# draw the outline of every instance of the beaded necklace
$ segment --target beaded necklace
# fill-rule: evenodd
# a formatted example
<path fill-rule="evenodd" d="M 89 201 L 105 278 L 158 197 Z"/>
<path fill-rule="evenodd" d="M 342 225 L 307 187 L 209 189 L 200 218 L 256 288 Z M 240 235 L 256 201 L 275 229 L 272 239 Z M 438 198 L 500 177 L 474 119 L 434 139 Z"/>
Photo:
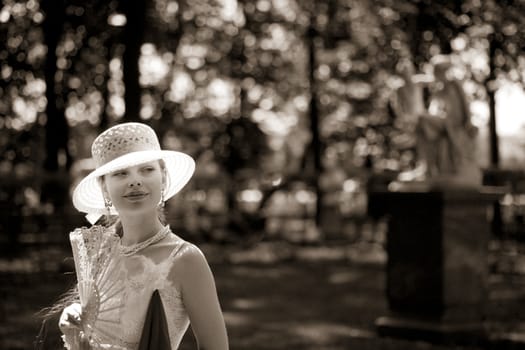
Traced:
<path fill-rule="evenodd" d="M 154 235 L 146 240 L 129 246 L 123 246 L 120 242 L 119 247 L 120 253 L 124 256 L 129 256 L 134 254 L 144 249 L 149 246 L 154 244 L 160 241 L 166 237 L 171 231 L 168 224 L 161 229 Z"/>

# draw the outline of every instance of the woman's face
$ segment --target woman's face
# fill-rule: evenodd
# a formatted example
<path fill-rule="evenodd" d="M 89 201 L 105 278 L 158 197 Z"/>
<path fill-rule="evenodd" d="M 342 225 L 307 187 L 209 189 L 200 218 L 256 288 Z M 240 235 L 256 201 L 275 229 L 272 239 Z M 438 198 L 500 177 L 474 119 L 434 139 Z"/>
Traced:
<path fill-rule="evenodd" d="M 164 171 L 158 161 L 154 161 L 116 171 L 104 176 L 103 184 L 105 195 L 112 201 L 113 205 L 119 214 L 129 213 L 136 214 L 143 212 L 155 211 L 160 201 L 164 183 Z"/>

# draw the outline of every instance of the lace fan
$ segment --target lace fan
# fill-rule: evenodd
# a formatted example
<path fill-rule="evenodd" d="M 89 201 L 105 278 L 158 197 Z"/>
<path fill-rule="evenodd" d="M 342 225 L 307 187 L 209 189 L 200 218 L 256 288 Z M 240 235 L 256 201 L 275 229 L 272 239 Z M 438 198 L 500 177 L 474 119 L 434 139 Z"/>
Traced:
<path fill-rule="evenodd" d="M 118 252 L 118 238 L 110 229 L 100 226 L 94 226 L 90 228 L 80 228 L 70 233 L 70 238 L 78 283 L 78 289 L 82 311 L 81 327 L 84 334 L 89 339 L 90 345 L 94 346 L 103 344 L 105 339 L 114 339 L 115 335 L 119 334 L 119 330 L 121 311 L 123 307 L 125 290 L 122 283 L 123 277 L 120 254 Z"/>

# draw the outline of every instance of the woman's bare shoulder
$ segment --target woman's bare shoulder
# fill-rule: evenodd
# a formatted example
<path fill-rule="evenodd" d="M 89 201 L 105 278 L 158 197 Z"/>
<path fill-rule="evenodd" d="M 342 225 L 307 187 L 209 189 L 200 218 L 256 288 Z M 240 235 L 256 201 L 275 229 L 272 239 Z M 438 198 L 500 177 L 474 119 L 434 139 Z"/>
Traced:
<path fill-rule="evenodd" d="M 203 261 L 207 261 L 201 249 L 196 245 L 192 243 L 184 240 L 181 244 L 180 250 L 176 253 L 175 258 L 178 264 L 182 264 L 186 265 L 189 264 L 189 265 L 202 262 Z"/>
<path fill-rule="evenodd" d="M 183 241 L 179 250 L 173 255 L 172 276 L 177 276 L 180 278 L 184 278 L 184 276 L 190 276 L 193 274 L 199 274 L 209 269 L 207 260 L 204 254 L 200 248 L 196 245 L 192 243 L 187 241 Z"/>

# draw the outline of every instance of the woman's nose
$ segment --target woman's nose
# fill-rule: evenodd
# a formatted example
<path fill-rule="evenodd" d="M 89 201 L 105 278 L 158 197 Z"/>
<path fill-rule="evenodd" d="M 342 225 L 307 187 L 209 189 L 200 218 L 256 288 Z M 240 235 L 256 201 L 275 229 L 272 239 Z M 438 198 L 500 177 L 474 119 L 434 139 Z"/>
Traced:
<path fill-rule="evenodd" d="M 141 181 L 139 179 L 135 178 L 134 178 L 132 179 L 131 179 L 128 185 L 130 187 L 140 187 L 141 185 Z"/>

